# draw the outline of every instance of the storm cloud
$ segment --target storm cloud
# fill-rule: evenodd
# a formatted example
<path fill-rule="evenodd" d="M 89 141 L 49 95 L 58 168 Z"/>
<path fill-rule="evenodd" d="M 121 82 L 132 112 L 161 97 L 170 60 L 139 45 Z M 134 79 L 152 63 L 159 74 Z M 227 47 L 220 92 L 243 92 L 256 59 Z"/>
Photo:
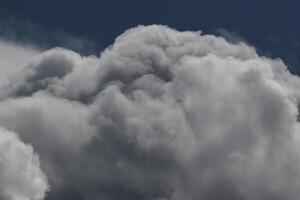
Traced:
<path fill-rule="evenodd" d="M 281 60 L 259 56 L 254 48 L 242 42 L 230 43 L 223 38 L 189 31 L 180 32 L 165 26 L 154 25 L 137 27 L 128 30 L 117 38 L 114 43 L 102 52 L 100 56 L 82 56 L 72 51 L 61 48 L 55 48 L 39 54 L 25 63 L 23 68 L 11 76 L 4 77 L 5 81 L 0 86 L 0 126 L 6 129 L 0 132 L 0 155 L 7 155 L 11 160 L 6 161 L 16 170 L 4 179 L 1 177 L 8 170 L 0 165 L 0 196 L 5 200 L 34 199 L 57 200 L 62 199 L 85 200 L 107 199 L 172 200 L 222 199 L 235 200 L 282 199 L 291 200 L 300 198 L 300 126 L 299 122 L 300 78 L 291 74 Z M 19 167 L 23 165 L 18 162 L 28 162 L 34 170 L 29 177 Z M 10 155 L 6 153 L 17 144 L 23 146 Z M 14 141 L 5 146 L 1 144 L 8 137 Z M 28 156 L 24 158 L 17 155 L 19 151 Z M 18 186 L 11 190 L 10 183 Z M 38 181 L 25 181 L 29 179 Z"/>

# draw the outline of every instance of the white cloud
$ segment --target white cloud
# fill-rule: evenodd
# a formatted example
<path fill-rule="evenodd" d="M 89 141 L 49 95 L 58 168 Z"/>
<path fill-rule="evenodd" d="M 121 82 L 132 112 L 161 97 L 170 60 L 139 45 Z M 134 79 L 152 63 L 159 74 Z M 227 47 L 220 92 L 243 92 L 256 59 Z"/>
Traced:
<path fill-rule="evenodd" d="M 39 167 L 39 160 L 37 155 L 33 151 L 32 147 L 23 143 L 15 133 L 7 131 L 1 127 L 0 132 L 0 198 L 6 200 L 39 200 L 44 199 L 45 193 L 48 189 L 48 184 L 45 176 L 42 172 Z"/>
<path fill-rule="evenodd" d="M 31 144 L 40 156 L 41 166 L 48 178 L 52 189 L 48 199 L 58 199 L 71 194 L 73 198 L 84 199 L 188 199 L 229 199 L 234 200 L 279 199 L 290 200 L 299 198 L 300 177 L 299 126 L 297 119 L 300 96 L 300 80 L 298 76 L 290 74 L 282 61 L 258 56 L 254 48 L 243 43 L 231 44 L 221 37 L 210 35 L 202 35 L 197 32 L 179 32 L 164 26 L 154 26 L 132 28 L 116 39 L 115 43 L 104 51 L 99 57 L 94 56 L 84 57 L 71 51 L 62 49 L 53 49 L 41 54 L 29 62 L 24 69 L 0 89 L 0 114 L 0 125 L 19 133 L 21 139 Z"/>

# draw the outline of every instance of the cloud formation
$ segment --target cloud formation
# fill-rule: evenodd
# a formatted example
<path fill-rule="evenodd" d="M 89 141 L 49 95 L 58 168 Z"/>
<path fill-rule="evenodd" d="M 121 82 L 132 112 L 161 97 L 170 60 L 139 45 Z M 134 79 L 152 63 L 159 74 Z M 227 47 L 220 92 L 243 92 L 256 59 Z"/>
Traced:
<path fill-rule="evenodd" d="M 38 156 L 34 153 L 32 147 L 21 142 L 19 138 L 16 134 L 1 128 L 0 131 L 0 181 L 0 199 L 25 200 L 36 200 L 43 199 L 48 188 L 48 184 L 45 176 L 40 169 Z"/>
<path fill-rule="evenodd" d="M 19 70 L 23 68 L 25 64 L 26 63 L 32 58 L 40 53 L 40 52 L 35 49 L 28 46 L 25 47 L 19 46 L 11 42 L 4 41 L 0 39 L 0 56 L 1 64 L 0 69 L 1 67 L 0 80 L 0 85 L 4 83 L 7 78 L 15 73 Z"/>
<path fill-rule="evenodd" d="M 56 48 L 42 53 L 24 65 L 22 71 L 13 75 L 0 89 L 0 126 L 17 133 L 22 141 L 31 144 L 40 158 L 41 168 L 47 177 L 51 188 L 45 199 L 50 200 L 66 199 L 83 200 L 105 199 L 110 200 L 125 199 L 166 200 L 226 199 L 235 200 L 279 199 L 290 200 L 300 198 L 300 151 L 299 124 L 300 80 L 298 76 L 290 74 L 282 61 L 258 56 L 254 48 L 242 42 L 234 44 L 227 42 L 224 38 L 211 35 L 202 35 L 198 32 L 180 32 L 164 26 L 141 26 L 128 30 L 117 38 L 114 43 L 98 56 L 85 57 L 66 49 Z M 0 178 L 0 185 L 7 183 Z"/>

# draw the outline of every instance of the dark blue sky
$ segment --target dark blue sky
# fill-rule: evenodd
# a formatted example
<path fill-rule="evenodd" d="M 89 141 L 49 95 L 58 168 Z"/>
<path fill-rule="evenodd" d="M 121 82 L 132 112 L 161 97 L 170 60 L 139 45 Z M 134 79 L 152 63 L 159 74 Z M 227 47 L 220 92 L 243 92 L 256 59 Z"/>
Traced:
<path fill-rule="evenodd" d="M 32 29 L 26 32 L 27 26 L 22 26 L 10 27 L 17 29 L 18 33 L 15 39 L 21 41 L 25 34 L 27 38 L 31 34 L 39 34 L 39 38 L 46 37 L 47 32 L 53 32 L 59 30 L 85 39 L 95 44 L 91 49 L 98 52 L 113 42 L 116 36 L 128 28 L 141 24 L 164 24 L 180 30 L 201 30 L 205 33 L 213 33 L 218 34 L 218 29 L 224 29 L 233 33 L 256 47 L 261 54 L 274 57 L 280 57 L 288 64 L 291 71 L 300 74 L 300 60 L 299 56 L 300 50 L 300 29 L 298 21 L 300 17 L 299 9 L 300 5 L 297 1 L 264 1 L 254 0 L 250 1 L 242 0 L 218 0 L 220 1 L 212 0 L 208 1 L 200 0 L 181 1 L 171 0 L 150 1 L 136 0 L 97 0 L 29 0 L 25 1 L 15 0 L 0 0 L 0 16 L 2 21 L 8 21 L 7 18 L 12 18 L 37 25 L 43 28 L 35 29 L 38 33 L 32 33 Z M 55 37 L 50 37 L 49 42 L 55 46 L 60 44 Z"/>

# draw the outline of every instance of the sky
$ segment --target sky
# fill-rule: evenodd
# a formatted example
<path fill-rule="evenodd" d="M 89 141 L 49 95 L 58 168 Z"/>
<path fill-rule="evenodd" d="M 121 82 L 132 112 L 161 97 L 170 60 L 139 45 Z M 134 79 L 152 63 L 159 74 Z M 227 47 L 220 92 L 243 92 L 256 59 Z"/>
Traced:
<path fill-rule="evenodd" d="M 66 0 L 62 1 L 56 0 L 46 0 L 42 1 L 36 0 L 25 1 L 11 0 L 2 0 L 0 3 L 0 12 L 7 23 L 7 18 L 16 18 L 9 26 L 17 30 L 26 35 L 27 39 L 34 40 L 39 37 L 39 45 L 57 46 L 64 45 L 70 47 L 60 39 L 54 36 L 45 36 L 44 32 L 62 32 L 70 34 L 74 36 L 83 38 L 87 41 L 93 41 L 93 49 L 86 41 L 85 45 L 89 48 L 82 47 L 72 46 L 73 49 L 89 54 L 98 52 L 112 43 L 116 37 L 127 29 L 142 24 L 146 25 L 157 24 L 161 24 L 170 26 L 179 30 L 191 30 L 196 31 L 200 30 L 207 33 L 220 34 L 220 30 L 225 30 L 246 41 L 255 46 L 260 52 L 263 55 L 282 58 L 288 64 L 291 71 L 296 73 L 300 73 L 300 67 L 298 55 L 300 51 L 300 29 L 296 22 L 300 17 L 298 10 L 299 6 L 299 1 L 271 1 L 267 0 L 261 1 L 255 0 L 251 1 L 233 0 L 226 1 L 210 0 L 192 0 L 184 1 L 172 0 L 159 1 L 155 0 L 151 1 L 146 1 L 130 0 L 126 1 L 108 0 Z M 26 32 L 29 28 L 16 25 L 19 22 L 28 23 L 38 26 L 43 30 Z M 20 40 L 25 38 L 19 36 L 15 39 Z"/>
<path fill-rule="evenodd" d="M 78 1 L 28 1 L 2 0 L 0 4 L 0 200 L 216 200 L 291 200 L 300 199 L 300 92 L 299 37 L 297 4 L 291 2 L 225 1 Z"/>

